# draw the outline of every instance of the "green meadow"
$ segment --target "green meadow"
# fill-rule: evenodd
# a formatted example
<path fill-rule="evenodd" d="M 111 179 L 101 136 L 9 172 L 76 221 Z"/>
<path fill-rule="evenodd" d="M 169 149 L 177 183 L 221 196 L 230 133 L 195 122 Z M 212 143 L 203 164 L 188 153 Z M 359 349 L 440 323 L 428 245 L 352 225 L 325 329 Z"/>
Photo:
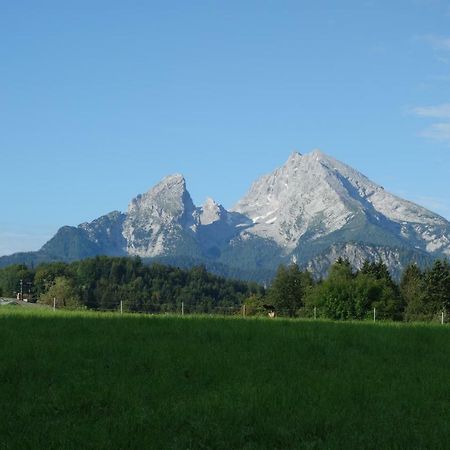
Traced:
<path fill-rule="evenodd" d="M 101 313 L 23 310 L 4 306 L 0 312 L 0 449 L 327 449 L 431 449 L 450 448 L 450 327 L 438 325 L 291 320 L 127 315 Z"/>

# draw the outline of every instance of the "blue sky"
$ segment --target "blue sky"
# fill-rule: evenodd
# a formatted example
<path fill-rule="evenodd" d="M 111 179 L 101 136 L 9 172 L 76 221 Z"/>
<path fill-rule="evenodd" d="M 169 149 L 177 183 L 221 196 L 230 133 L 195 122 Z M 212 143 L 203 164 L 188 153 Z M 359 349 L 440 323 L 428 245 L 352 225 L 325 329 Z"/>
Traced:
<path fill-rule="evenodd" d="M 230 208 L 257 177 L 283 164 L 294 149 L 305 154 L 316 147 L 364 173 L 390 191 L 450 218 L 450 2 L 437 0 L 355 1 L 120 1 L 17 1 L 0 3 L 0 137 L 1 185 L 0 254 L 39 248 L 61 225 L 76 225 L 116 209 L 125 211 L 131 198 L 147 190 L 168 173 L 183 172 L 195 204 L 201 204 L 208 195 Z"/>

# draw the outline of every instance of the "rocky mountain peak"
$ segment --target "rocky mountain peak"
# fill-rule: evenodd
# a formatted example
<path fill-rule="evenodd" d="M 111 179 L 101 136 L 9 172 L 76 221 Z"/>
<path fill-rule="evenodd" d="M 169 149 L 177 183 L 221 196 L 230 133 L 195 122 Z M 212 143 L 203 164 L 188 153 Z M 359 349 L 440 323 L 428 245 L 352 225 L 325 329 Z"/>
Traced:
<path fill-rule="evenodd" d="M 328 155 L 318 148 L 314 148 L 311 152 L 305 154 L 301 154 L 301 153 L 297 151 L 293 151 L 286 162 L 283 167 L 287 167 L 303 165 L 308 162 L 314 161 L 319 162 L 337 162 L 333 158 Z"/>
<path fill-rule="evenodd" d="M 257 180 L 239 203 L 235 206 L 234 210 L 252 219 L 254 226 L 247 231 L 254 235 L 272 240 L 289 252 L 306 239 L 314 241 L 332 233 L 336 233 L 349 228 L 362 230 L 367 223 L 373 223 L 376 230 L 374 234 L 392 232 L 397 238 L 418 241 L 415 247 L 428 251 L 438 250 L 447 252 L 449 239 L 442 231 L 442 226 L 446 226 L 447 222 L 439 216 L 417 205 L 392 195 L 357 171 L 327 155 L 318 148 L 303 156 L 294 152 L 283 166 Z M 365 237 L 361 230 L 361 236 Z"/>
<path fill-rule="evenodd" d="M 322 149 L 316 148 L 312 150 L 307 156 L 312 157 L 318 159 L 326 159 L 330 157 L 321 150 Z"/>
<path fill-rule="evenodd" d="M 174 173 L 163 178 L 152 190 L 159 189 L 175 189 L 186 190 L 186 183 L 185 179 L 183 175 L 179 173 Z"/>
<path fill-rule="evenodd" d="M 286 163 L 288 165 L 296 165 L 300 162 L 302 157 L 301 153 L 297 152 L 298 151 L 293 151 L 290 155 Z"/>
<path fill-rule="evenodd" d="M 201 208 L 201 212 L 199 217 L 200 225 L 208 225 L 220 220 L 226 218 L 227 212 L 223 206 L 214 201 L 212 198 L 208 197 L 204 204 Z"/>
<path fill-rule="evenodd" d="M 256 235 L 274 240 L 277 244 L 287 248 L 294 248 L 302 236 L 313 227 L 317 235 L 335 230 L 343 226 L 351 213 L 343 200 L 343 187 L 335 175 L 334 170 L 322 163 L 329 160 L 324 153 L 317 150 L 305 155 L 293 152 L 285 164 L 270 174 L 262 177 L 253 184 L 248 192 L 239 203 L 235 206 L 234 210 L 251 218 L 255 225 L 250 231 Z"/>
<path fill-rule="evenodd" d="M 180 174 L 174 174 L 164 178 L 146 193 L 139 195 L 131 201 L 128 210 L 128 215 L 142 214 L 146 215 L 145 211 L 152 215 L 156 214 L 162 218 L 171 219 L 169 218 L 178 219 L 187 212 L 192 212 L 195 208 L 191 198 L 186 188 L 186 183 L 184 177 Z"/>
<path fill-rule="evenodd" d="M 188 228 L 194 224 L 193 214 L 195 210 L 195 206 L 186 187 L 185 178 L 180 174 L 174 174 L 164 178 L 146 193 L 139 195 L 131 201 L 128 210 L 127 217 L 124 223 L 123 235 L 127 241 L 127 253 L 145 256 L 155 256 L 167 252 L 167 242 L 175 240 L 174 236 L 181 230 Z"/>

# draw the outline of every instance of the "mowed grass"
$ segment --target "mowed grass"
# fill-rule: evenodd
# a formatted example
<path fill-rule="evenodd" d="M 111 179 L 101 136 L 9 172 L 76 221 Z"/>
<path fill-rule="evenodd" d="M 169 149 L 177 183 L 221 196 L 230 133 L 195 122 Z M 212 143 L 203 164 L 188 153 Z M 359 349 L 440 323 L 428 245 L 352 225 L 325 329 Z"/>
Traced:
<path fill-rule="evenodd" d="M 2 308 L 0 314 L 0 449 L 207 449 L 275 449 L 450 448 L 450 330 L 449 326 L 355 323 L 286 320 L 160 317 L 43 311 L 26 311 Z"/>

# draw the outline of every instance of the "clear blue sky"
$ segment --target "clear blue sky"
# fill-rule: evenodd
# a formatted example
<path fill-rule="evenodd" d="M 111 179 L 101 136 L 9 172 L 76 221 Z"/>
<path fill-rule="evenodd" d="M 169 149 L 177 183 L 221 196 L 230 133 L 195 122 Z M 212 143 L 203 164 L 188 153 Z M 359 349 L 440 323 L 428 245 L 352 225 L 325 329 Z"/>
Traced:
<path fill-rule="evenodd" d="M 39 248 L 61 225 L 76 225 L 116 209 L 125 211 L 131 198 L 149 189 L 164 176 L 177 171 L 184 174 L 196 205 L 210 195 L 229 208 L 243 195 L 253 180 L 283 164 L 294 148 L 304 154 L 316 147 L 356 168 L 391 191 L 450 218 L 450 2 L 437 0 L 271 1 L 112 1 L 16 1 L 0 3 L 0 129 L 1 187 L 0 254 Z"/>

